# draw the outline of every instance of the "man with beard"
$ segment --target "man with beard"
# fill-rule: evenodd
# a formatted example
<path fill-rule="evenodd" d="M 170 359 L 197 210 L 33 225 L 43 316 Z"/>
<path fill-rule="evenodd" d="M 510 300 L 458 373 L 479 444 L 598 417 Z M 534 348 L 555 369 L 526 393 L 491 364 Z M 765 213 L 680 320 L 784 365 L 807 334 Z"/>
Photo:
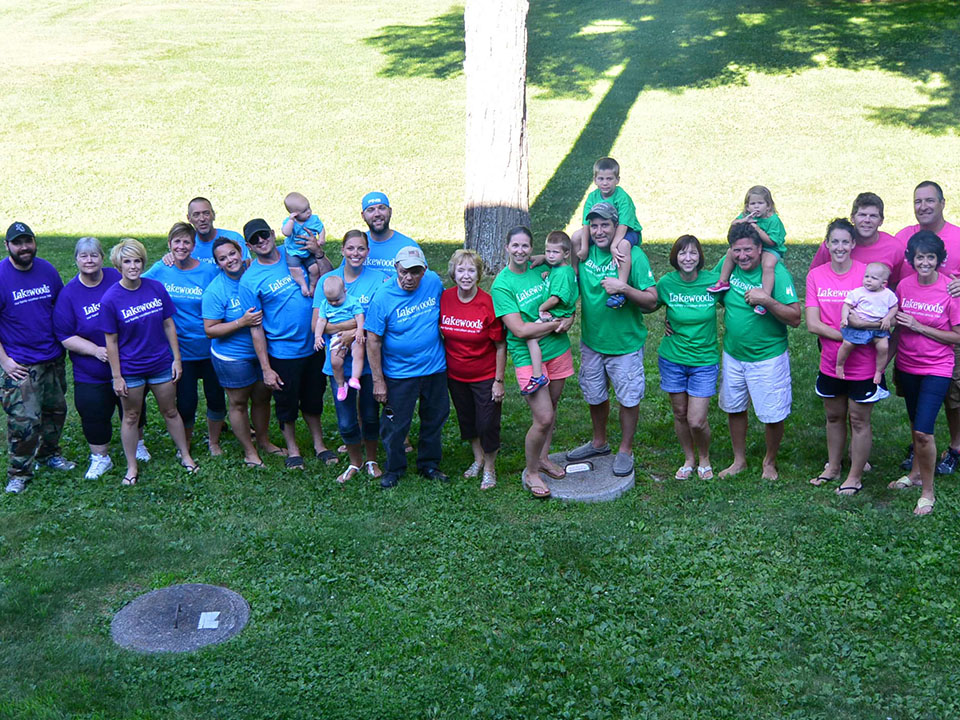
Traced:
<path fill-rule="evenodd" d="M 10 261 L 0 261 L 0 369 L 0 403 L 7 415 L 7 432 L 9 451 L 6 493 L 20 493 L 32 478 L 35 462 L 57 470 L 72 470 L 76 465 L 60 455 L 59 441 L 66 415 L 66 386 L 63 348 L 56 339 L 53 328 L 53 311 L 56 298 L 64 286 L 59 274 L 49 262 L 36 258 L 37 246 L 35 234 L 24 222 L 13 222 L 6 231 L 5 241 Z"/>
<path fill-rule="evenodd" d="M 364 265 L 380 270 L 390 277 L 396 276 L 395 259 L 399 251 L 405 247 L 420 247 L 415 241 L 403 234 L 390 228 L 392 210 L 389 200 L 385 194 L 380 192 L 370 192 L 363 196 L 361 216 L 368 228 L 369 253 Z"/>

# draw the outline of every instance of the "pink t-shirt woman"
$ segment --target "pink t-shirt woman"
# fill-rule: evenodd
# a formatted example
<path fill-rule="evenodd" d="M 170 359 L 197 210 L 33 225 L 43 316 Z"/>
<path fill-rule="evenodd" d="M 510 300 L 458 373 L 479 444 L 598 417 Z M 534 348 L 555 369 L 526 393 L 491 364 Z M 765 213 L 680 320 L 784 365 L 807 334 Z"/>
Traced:
<path fill-rule="evenodd" d="M 839 331 L 841 326 L 842 307 L 847 294 L 862 285 L 866 264 L 855 260 L 851 264 L 850 269 L 844 273 L 837 273 L 829 262 L 811 269 L 807 275 L 805 307 L 818 307 L 820 311 L 820 320 L 825 324 Z M 876 370 L 876 350 L 872 343 L 855 346 L 844 366 L 844 375 L 846 380 L 865 380 L 872 379 Z M 831 377 L 837 377 L 836 368 L 837 354 L 842 341 L 820 336 L 821 349 L 820 372 Z"/>
<path fill-rule="evenodd" d="M 953 326 L 960 325 L 960 299 L 951 297 L 947 289 L 949 278 L 941 273 L 932 285 L 921 285 L 916 274 L 903 278 L 897 288 L 900 312 L 913 316 L 922 324 L 939 330 L 950 331 Z M 898 370 L 917 375 L 928 375 L 952 378 L 955 355 L 953 346 L 924 336 L 905 327 L 898 327 L 898 343 L 895 365 Z"/>

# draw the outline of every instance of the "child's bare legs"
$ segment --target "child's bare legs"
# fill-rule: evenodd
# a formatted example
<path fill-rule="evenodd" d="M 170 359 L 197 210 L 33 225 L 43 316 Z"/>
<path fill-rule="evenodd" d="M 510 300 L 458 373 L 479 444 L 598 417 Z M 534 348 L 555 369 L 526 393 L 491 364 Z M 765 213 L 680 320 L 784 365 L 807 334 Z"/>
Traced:
<path fill-rule="evenodd" d="M 763 252 L 761 256 L 762 278 L 762 288 L 767 294 L 772 296 L 775 284 L 775 270 L 776 266 L 779 261 L 779 256 L 771 252 Z"/>
<path fill-rule="evenodd" d="M 617 271 L 618 279 L 628 285 L 632 264 L 631 254 L 632 246 L 628 240 L 622 238 L 616 245 L 615 259 L 617 264 Z M 606 306 L 617 309 L 623 307 L 626 303 L 626 296 L 622 293 L 616 293 L 607 298 Z"/>
<path fill-rule="evenodd" d="M 579 260 L 584 260 L 587 258 L 589 242 L 588 234 L 584 232 L 584 227 L 582 227 L 575 231 L 571 237 L 571 245 L 574 255 L 576 255 Z"/>
<path fill-rule="evenodd" d="M 313 296 L 315 294 L 320 274 L 319 270 L 320 270 L 318 263 L 314 261 L 308 266 L 309 280 L 309 296 Z"/>
<path fill-rule="evenodd" d="M 887 361 L 889 349 L 889 342 L 887 337 L 878 337 L 874 339 L 876 351 L 876 369 L 873 382 L 879 385 L 883 377 L 883 374 Z"/>
<path fill-rule="evenodd" d="M 312 297 L 311 291 L 306 282 L 303 268 L 299 266 L 294 266 L 292 265 L 288 267 L 290 274 L 294 281 L 300 288 L 302 295 L 308 297 Z"/>
<path fill-rule="evenodd" d="M 532 339 L 527 341 L 528 350 L 531 358 L 531 362 L 533 377 L 540 377 L 542 374 L 542 354 L 538 339 Z"/>
<path fill-rule="evenodd" d="M 837 377 L 840 379 L 844 379 L 844 366 L 846 361 L 854 348 L 854 344 L 846 340 L 844 340 L 838 350 L 837 356 L 836 369 Z M 879 357 L 878 360 L 878 367 L 883 367 L 879 365 Z"/>
<path fill-rule="evenodd" d="M 360 379 L 364 363 L 364 344 L 354 341 L 351 348 L 352 366 L 352 375 L 348 383 L 349 387 L 359 390 L 361 386 Z"/>
<path fill-rule="evenodd" d="M 336 397 L 338 401 L 345 401 L 348 391 L 348 387 L 345 381 L 344 370 L 344 358 L 337 352 L 330 352 L 330 360 L 334 378 L 337 385 Z"/>
<path fill-rule="evenodd" d="M 719 279 L 715 285 L 706 289 L 710 292 L 720 292 L 728 289 L 730 277 L 733 271 L 734 266 L 732 250 L 728 250 L 725 255 L 721 269 Z"/>

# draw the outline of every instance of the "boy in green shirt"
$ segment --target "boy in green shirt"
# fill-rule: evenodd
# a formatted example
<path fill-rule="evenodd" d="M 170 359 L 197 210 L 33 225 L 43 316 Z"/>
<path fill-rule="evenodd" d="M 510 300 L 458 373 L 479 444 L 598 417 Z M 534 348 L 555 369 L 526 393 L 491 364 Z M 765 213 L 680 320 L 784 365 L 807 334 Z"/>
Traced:
<path fill-rule="evenodd" d="M 642 228 L 637 219 L 635 205 L 630 197 L 619 185 L 619 165 L 614 158 L 604 157 L 596 161 L 593 168 L 594 182 L 598 187 L 587 196 L 583 213 L 583 227 L 588 225 L 587 215 L 595 204 L 605 202 L 612 204 L 618 211 L 619 221 L 611 246 L 611 251 L 617 263 L 619 279 L 626 283 L 630 276 L 631 248 L 640 244 Z M 573 251 L 577 259 L 581 261 L 587 258 L 589 243 L 589 234 L 582 228 L 574 233 L 571 239 Z M 614 294 L 607 301 L 608 306 L 614 308 L 622 308 L 626 301 L 622 294 Z"/>
<path fill-rule="evenodd" d="M 568 317 L 575 312 L 579 291 L 575 270 L 570 266 L 571 240 L 564 231 L 552 231 L 546 238 L 544 258 L 550 269 L 544 275 L 547 282 L 548 298 L 539 306 L 537 322 L 547 322 L 557 318 Z M 529 339 L 527 344 L 532 366 L 532 375 L 526 386 L 520 390 L 522 395 L 529 395 L 544 387 L 549 381 L 542 371 L 542 354 L 539 339 Z"/>

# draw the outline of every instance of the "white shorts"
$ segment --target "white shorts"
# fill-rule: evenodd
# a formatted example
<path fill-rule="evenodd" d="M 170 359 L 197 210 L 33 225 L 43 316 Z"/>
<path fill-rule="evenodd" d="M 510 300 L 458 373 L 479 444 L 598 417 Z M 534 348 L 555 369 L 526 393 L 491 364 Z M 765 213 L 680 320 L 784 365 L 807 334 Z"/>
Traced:
<path fill-rule="evenodd" d="M 616 398 L 621 406 L 629 408 L 637 406 L 645 394 L 645 374 L 643 360 L 643 346 L 635 352 L 624 355 L 610 355 L 597 353 L 581 342 L 581 361 L 578 379 L 584 398 L 588 405 L 598 405 L 608 400 L 608 385 L 612 384 Z"/>
<path fill-rule="evenodd" d="M 737 413 L 746 411 L 750 402 L 759 421 L 765 424 L 777 423 L 785 419 L 791 413 L 792 397 L 792 389 L 789 358 L 788 351 L 768 360 L 753 362 L 741 362 L 723 351 L 721 379 L 719 397 L 719 406 L 725 413 Z"/>

